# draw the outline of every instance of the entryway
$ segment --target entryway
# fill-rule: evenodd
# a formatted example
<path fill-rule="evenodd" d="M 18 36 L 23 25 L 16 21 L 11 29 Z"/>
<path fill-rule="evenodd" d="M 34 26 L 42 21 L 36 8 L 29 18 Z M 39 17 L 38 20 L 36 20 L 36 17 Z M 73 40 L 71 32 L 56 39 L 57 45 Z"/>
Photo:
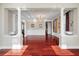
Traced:
<path fill-rule="evenodd" d="M 38 39 L 41 40 L 42 39 L 42 41 L 46 41 L 50 43 L 49 41 L 53 41 L 52 38 L 53 37 L 53 39 L 57 36 L 55 36 L 54 35 L 52 36 L 52 32 L 53 32 L 53 27 L 52 24 L 53 24 L 53 21 L 52 20 L 54 19 L 54 17 L 57 17 L 60 14 L 60 9 L 56 9 L 56 8 L 54 8 L 52 9 L 52 8 L 29 8 L 27 10 L 26 9 L 23 9 L 21 10 L 21 18 L 22 20 L 25 20 L 26 24 L 25 26 L 27 31 L 25 32 L 27 34 L 27 37 L 26 38 L 29 37 L 30 38 L 31 37 L 32 38 L 32 37 L 36 37 L 36 36 L 39 37 L 39 38 L 35 39 L 38 40 Z M 25 42 L 25 45 L 27 40 L 29 41 L 34 39 L 29 39 L 29 40 L 28 39 L 24 39 L 23 42 Z M 40 37 L 41 39 L 39 39 Z M 42 38 L 43 38 L 43 39 Z"/>
<path fill-rule="evenodd" d="M 47 40 L 52 38 L 52 21 L 46 21 L 45 24 L 46 29 L 45 27 L 45 33 L 46 41 L 49 41 Z"/>

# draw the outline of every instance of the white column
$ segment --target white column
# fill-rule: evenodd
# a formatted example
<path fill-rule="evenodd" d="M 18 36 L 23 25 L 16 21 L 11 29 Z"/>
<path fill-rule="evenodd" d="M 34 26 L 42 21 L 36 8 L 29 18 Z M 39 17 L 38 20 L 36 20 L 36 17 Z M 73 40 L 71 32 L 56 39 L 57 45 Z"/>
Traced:
<path fill-rule="evenodd" d="M 12 49 L 21 49 L 23 46 L 23 42 L 21 32 L 21 12 L 20 8 L 16 9 L 18 10 L 18 33 L 15 40 L 14 38 L 12 42 L 13 42 L 12 45 L 13 43 Z"/>
<path fill-rule="evenodd" d="M 78 22 L 77 20 L 78 24 L 78 27 L 77 25 L 78 28 L 78 32 L 77 30 L 79 36 L 79 8 L 77 8 L 77 13 L 78 17 L 77 15 Z"/>
<path fill-rule="evenodd" d="M 18 35 L 21 35 L 21 11 L 19 7 L 18 10 Z"/>
<path fill-rule="evenodd" d="M 65 19 L 64 12 L 64 8 L 61 8 L 61 21 L 60 19 L 61 23 L 61 30 L 59 40 L 59 46 L 62 48 L 67 48 L 67 44 L 66 46 L 65 42 L 66 44 L 66 40 L 64 40 L 65 34 Z"/>
<path fill-rule="evenodd" d="M 64 12 L 64 8 L 61 8 L 61 35 L 64 35 L 65 33 L 65 19 Z"/>

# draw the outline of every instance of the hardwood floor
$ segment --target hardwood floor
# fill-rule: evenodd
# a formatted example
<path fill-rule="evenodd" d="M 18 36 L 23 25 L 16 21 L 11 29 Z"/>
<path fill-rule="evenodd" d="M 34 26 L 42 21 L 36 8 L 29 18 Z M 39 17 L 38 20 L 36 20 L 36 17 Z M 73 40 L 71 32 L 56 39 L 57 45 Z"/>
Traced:
<path fill-rule="evenodd" d="M 47 41 L 45 36 L 29 36 L 27 37 L 26 37 L 24 41 L 24 45 L 22 49 L 18 50 L 18 49 L 13 50 L 9 49 L 1 49 L 0 51 L 0 55 L 3 56 L 76 56 L 74 55 L 78 56 L 79 54 L 79 49 L 61 49 L 59 46 L 58 48 L 59 40 L 57 37 L 53 36 L 48 36 Z"/>

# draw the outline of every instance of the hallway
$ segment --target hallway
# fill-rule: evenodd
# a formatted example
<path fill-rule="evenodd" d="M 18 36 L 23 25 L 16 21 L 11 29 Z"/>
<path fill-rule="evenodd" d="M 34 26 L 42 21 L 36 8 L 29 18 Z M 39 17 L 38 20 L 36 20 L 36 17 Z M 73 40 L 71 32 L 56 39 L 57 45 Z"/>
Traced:
<path fill-rule="evenodd" d="M 0 11 L 0 28 L 1 26 L 0 33 L 0 55 L 3 56 L 68 56 L 79 55 L 79 15 L 78 17 L 79 13 L 79 4 L 40 4 L 42 3 L 36 4 L 30 4 L 32 3 L 26 4 L 6 4 L 4 3 L 0 5 L 1 6 Z"/>
<path fill-rule="evenodd" d="M 20 50 L 17 49 L 13 50 L 9 49 L 4 49 L 0 50 L 0 55 L 5 56 L 62 56 L 60 55 L 64 56 L 68 56 L 79 55 L 79 49 L 68 49 L 68 50 L 66 49 L 62 49 L 58 47 L 58 39 L 54 36 L 51 37 L 53 38 L 49 37 L 47 42 L 46 40 L 45 42 L 45 36 L 29 36 L 25 38 L 26 41 L 24 47 Z M 51 38 L 51 42 L 50 40 Z"/>

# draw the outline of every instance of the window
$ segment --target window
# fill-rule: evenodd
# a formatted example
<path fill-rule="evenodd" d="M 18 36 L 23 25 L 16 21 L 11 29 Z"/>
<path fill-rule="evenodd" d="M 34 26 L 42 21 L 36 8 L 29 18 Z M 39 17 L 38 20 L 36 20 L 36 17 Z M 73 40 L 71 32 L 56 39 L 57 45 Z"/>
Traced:
<path fill-rule="evenodd" d="M 67 12 L 66 15 L 66 31 L 69 31 L 70 30 L 69 25 L 69 12 Z"/>
<path fill-rule="evenodd" d="M 73 10 L 69 10 L 69 11 L 65 13 L 66 17 L 66 28 L 65 31 L 66 29 L 66 34 L 72 34 L 73 30 L 73 19 L 74 15 Z"/>

